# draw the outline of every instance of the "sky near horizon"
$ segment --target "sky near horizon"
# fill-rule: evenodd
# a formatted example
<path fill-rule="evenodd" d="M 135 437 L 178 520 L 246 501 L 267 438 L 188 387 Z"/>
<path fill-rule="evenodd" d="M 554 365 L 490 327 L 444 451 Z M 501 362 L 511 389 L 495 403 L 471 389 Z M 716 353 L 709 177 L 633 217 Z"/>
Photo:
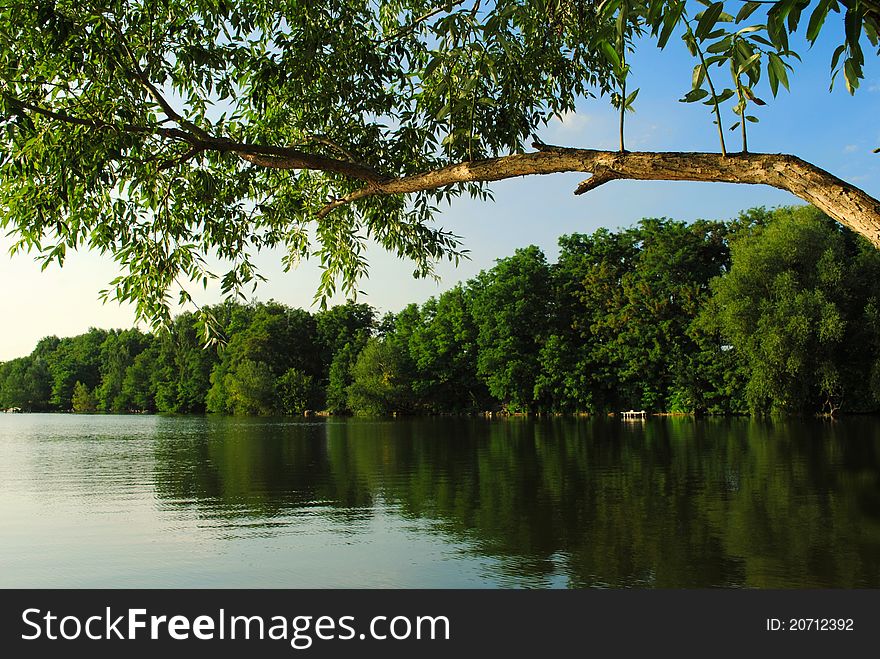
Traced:
<path fill-rule="evenodd" d="M 727 219 L 750 207 L 803 203 L 792 195 L 766 186 L 702 183 L 613 181 L 577 198 L 572 193 L 584 174 L 561 174 L 509 180 L 492 184 L 495 202 L 458 199 L 440 213 L 437 224 L 461 236 L 471 258 L 455 266 L 444 262 L 437 269 L 441 281 L 412 279 L 412 265 L 372 246 L 366 254 L 371 266 L 369 278 L 361 282 L 359 300 L 383 311 L 397 311 L 410 302 L 420 302 L 476 275 L 520 247 L 537 244 L 552 262 L 557 256 L 557 238 L 564 234 L 630 226 L 645 217 L 667 217 L 680 220 Z M 804 60 L 790 76 L 791 90 L 772 100 L 768 89 L 761 95 L 769 105 L 756 111 L 761 123 L 749 125 L 749 145 L 751 151 L 793 153 L 859 187 L 875 197 L 880 197 L 880 155 L 871 152 L 880 145 L 880 67 L 874 50 L 868 48 L 864 82 L 853 98 L 845 90 L 841 79 L 829 94 L 829 62 L 837 34 L 825 34 L 813 49 L 793 45 Z M 53 265 L 45 271 L 28 255 L 7 256 L 13 239 L 0 235 L 0 277 L 4 308 L 8 315 L 0 325 L 0 362 L 29 354 L 42 336 L 75 336 L 91 327 L 122 328 L 134 326 L 134 307 L 110 302 L 103 304 L 97 295 L 119 273 L 111 257 L 85 252 L 69 254 L 63 269 Z M 641 89 L 634 114 L 627 115 L 627 148 L 633 150 L 719 151 L 716 131 L 706 106 L 677 102 L 689 89 L 693 61 L 682 43 L 670 43 L 665 52 L 645 43 L 631 59 L 635 86 Z M 617 149 L 617 119 L 606 98 L 579 101 L 577 112 L 552 122 L 539 135 L 547 143 L 584 148 Z M 291 272 L 282 272 L 279 252 L 265 252 L 255 258 L 268 282 L 261 284 L 253 297 L 310 309 L 320 276 L 317 262 L 307 261 Z M 190 291 L 199 304 L 220 302 L 219 285 Z M 728 151 L 739 151 L 738 133 L 726 132 Z M 721 115 L 727 126 L 735 120 L 729 108 Z"/>

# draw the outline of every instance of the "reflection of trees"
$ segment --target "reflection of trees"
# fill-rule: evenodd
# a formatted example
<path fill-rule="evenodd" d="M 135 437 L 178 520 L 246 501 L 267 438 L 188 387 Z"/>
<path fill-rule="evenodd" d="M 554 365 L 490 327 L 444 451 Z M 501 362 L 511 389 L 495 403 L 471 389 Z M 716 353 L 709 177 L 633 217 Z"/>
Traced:
<path fill-rule="evenodd" d="M 573 585 L 639 585 L 677 587 L 721 585 L 774 586 L 880 586 L 880 430 L 875 421 L 851 419 L 837 424 L 672 420 L 626 425 L 614 422 L 565 419 L 492 421 L 468 419 L 425 419 L 388 422 L 336 421 L 311 425 L 211 418 L 187 437 L 174 435 L 172 423 L 157 445 L 157 482 L 160 496 L 212 516 L 250 516 L 259 521 L 319 502 L 338 520 L 382 500 L 401 515 L 433 521 L 439 532 L 467 542 L 477 553 L 498 557 L 511 578 L 540 579 L 562 571 Z"/>

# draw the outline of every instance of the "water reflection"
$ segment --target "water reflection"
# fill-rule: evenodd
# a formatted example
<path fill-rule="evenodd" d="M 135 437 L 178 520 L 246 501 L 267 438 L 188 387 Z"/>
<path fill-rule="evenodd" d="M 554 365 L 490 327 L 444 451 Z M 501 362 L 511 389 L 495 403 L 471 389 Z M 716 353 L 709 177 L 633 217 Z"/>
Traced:
<path fill-rule="evenodd" d="M 391 516 L 417 523 L 421 539 L 452 542 L 475 560 L 490 558 L 496 575 L 485 582 L 519 585 L 674 587 L 733 586 L 762 587 L 880 587 L 880 425 L 874 419 L 849 419 L 839 423 L 672 419 L 635 423 L 567 419 L 492 421 L 468 419 L 432 419 L 381 421 L 334 420 L 314 423 L 210 418 L 206 419 L 160 419 L 153 444 L 153 479 L 160 506 L 194 512 L 201 523 L 240 539 L 243 528 L 263 536 L 309 529 L 309 511 L 329 526 L 322 531 L 335 536 L 374 532 L 370 521 Z"/>

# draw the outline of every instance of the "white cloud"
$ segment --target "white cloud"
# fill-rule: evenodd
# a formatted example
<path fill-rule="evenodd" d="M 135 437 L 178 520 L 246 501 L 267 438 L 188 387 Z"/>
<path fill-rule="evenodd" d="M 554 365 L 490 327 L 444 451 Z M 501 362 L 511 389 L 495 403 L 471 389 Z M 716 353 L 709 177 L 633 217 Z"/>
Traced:
<path fill-rule="evenodd" d="M 562 114 L 560 119 L 554 119 L 550 122 L 549 127 L 559 134 L 572 135 L 577 135 L 582 134 L 593 121 L 591 116 L 585 113 L 567 112 Z"/>
<path fill-rule="evenodd" d="M 610 149 L 616 146 L 616 118 L 612 113 L 600 114 L 581 112 L 566 112 L 561 117 L 552 119 L 545 128 L 541 130 L 540 137 L 549 144 L 558 144 L 566 146 L 579 146 L 587 148 Z"/>
<path fill-rule="evenodd" d="M 853 144 L 849 144 L 844 147 L 843 152 L 849 154 L 849 153 L 853 153 L 857 151 L 859 147 L 857 145 Z"/>

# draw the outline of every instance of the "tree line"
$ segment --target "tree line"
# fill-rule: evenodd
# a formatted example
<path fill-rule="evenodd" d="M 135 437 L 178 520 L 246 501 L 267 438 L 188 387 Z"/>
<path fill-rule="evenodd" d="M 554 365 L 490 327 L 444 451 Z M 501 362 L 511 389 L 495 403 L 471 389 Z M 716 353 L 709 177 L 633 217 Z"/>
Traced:
<path fill-rule="evenodd" d="M 875 412 L 880 408 L 880 253 L 866 240 L 808 206 L 770 210 L 753 208 L 731 221 L 647 219 L 628 229 L 561 236 L 557 261 L 551 264 L 537 246 L 524 247 L 474 278 L 422 303 L 380 317 L 371 306 L 352 302 L 313 313 L 274 302 L 245 304 L 223 303 L 210 309 L 225 340 L 218 348 L 204 348 L 197 315 L 179 314 L 165 332 L 91 329 L 78 337 L 41 339 L 31 355 L 0 364 L 0 407 L 30 411 L 219 413 L 249 415 L 300 415 L 310 410 L 367 415 L 473 413 L 493 411 L 516 413 L 601 413 L 626 409 L 703 414 Z"/>

